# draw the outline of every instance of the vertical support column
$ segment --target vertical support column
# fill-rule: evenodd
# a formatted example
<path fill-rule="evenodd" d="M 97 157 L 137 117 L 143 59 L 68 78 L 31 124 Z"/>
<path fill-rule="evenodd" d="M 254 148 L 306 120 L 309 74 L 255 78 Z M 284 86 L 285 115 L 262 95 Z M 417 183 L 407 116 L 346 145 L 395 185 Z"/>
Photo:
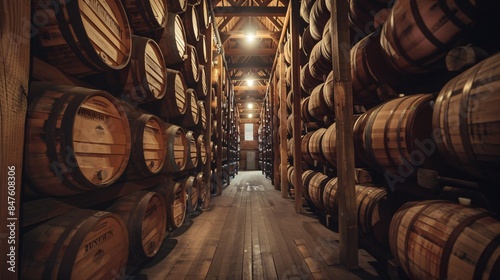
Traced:
<path fill-rule="evenodd" d="M 216 181 L 217 185 L 216 194 L 221 196 L 222 192 L 222 139 L 223 135 L 222 134 L 223 130 L 222 121 L 222 99 L 223 93 L 224 71 L 222 56 L 220 53 L 217 58 L 219 70 L 218 85 L 216 92 L 217 96 L 216 112 L 217 130 L 217 134 L 218 136 L 216 140 L 217 149 L 216 152 Z"/>
<path fill-rule="evenodd" d="M 210 145 L 211 141 L 212 121 L 211 107 L 212 101 L 212 94 L 211 90 L 212 86 L 212 72 L 213 50 L 213 28 L 211 27 L 207 29 L 205 36 L 206 43 L 209 49 L 207 52 L 208 60 L 206 67 L 206 72 L 209 91 L 205 98 L 205 102 L 206 122 L 207 122 L 206 129 L 204 132 L 205 142 L 205 150 L 209 152 L 206 153 L 206 162 L 203 168 L 203 172 L 205 176 L 205 190 L 207 195 L 203 205 L 202 209 L 210 209 L 211 191 L 211 160 L 212 162 L 211 153 L 211 149 Z"/>
<path fill-rule="evenodd" d="M 275 81 L 272 88 L 271 94 L 273 101 L 273 108 L 272 106 L 273 114 L 273 123 L 272 127 L 273 139 L 273 152 L 274 158 L 273 162 L 274 172 L 274 186 L 276 190 L 280 190 L 281 186 L 280 169 L 280 154 L 279 131 L 279 120 L 278 116 L 279 112 L 278 108 L 280 107 L 279 101 L 279 97 L 278 84 L 282 81 L 283 76 L 277 75 L 280 74 L 275 71 L 274 79 Z"/>
<path fill-rule="evenodd" d="M 20 198 L 22 182 L 24 130 L 27 105 L 27 100 L 30 64 L 30 22 L 31 24 L 30 13 L 31 2 L 26 0 L 19 1 L 3 1 L 0 5 L 0 14 L 2 14 L 2 21 L 0 28 L 0 77 L 0 183 L 2 187 L 0 191 L 0 203 L 2 207 L 0 211 L 0 217 L 3 225 L 0 230 L 0 248 L 1 254 L 0 279 L 18 279 L 19 263 L 19 235 L 20 224 L 19 215 L 21 204 Z"/>
<path fill-rule="evenodd" d="M 338 194 L 339 209 L 340 261 L 347 269 L 356 269 L 358 266 L 358 243 L 357 214 L 355 194 L 354 167 L 353 130 L 353 107 L 351 77 L 350 66 L 350 40 L 348 16 L 348 2 L 345 0 L 326 0 L 333 1 L 331 12 L 332 50 L 332 58 L 333 74 L 335 78 L 334 85 L 334 92 L 336 123 L 337 129 L 336 135 L 337 141 L 337 162 L 343 163 L 338 166 Z"/>
<path fill-rule="evenodd" d="M 280 116 L 280 127 L 279 131 L 280 135 L 280 158 L 281 170 L 280 174 L 281 182 L 281 194 L 282 198 L 288 197 L 288 190 L 287 169 L 286 169 L 288 161 L 287 144 L 287 137 L 286 122 L 287 118 L 286 99 L 286 83 L 284 78 L 285 76 L 285 68 L 284 55 L 282 51 L 278 58 L 277 71 L 280 71 L 280 77 L 282 77 L 279 82 L 277 86 L 277 92 L 280 96 L 280 108 L 279 112 Z"/>
<path fill-rule="evenodd" d="M 300 76 L 300 71 L 299 34 L 299 14 L 300 4 L 298 0 L 291 0 L 291 14 L 290 21 L 291 31 L 292 61 L 294 62 L 292 65 L 292 81 L 293 101 L 292 112 L 294 116 L 293 121 L 293 131 L 294 147 L 296 147 L 293 151 L 294 173 L 293 179 L 295 190 L 295 210 L 298 214 L 302 212 L 302 195 L 303 191 L 302 180 L 302 152 L 300 148 L 301 146 L 301 124 L 300 103 L 301 99 Z"/>

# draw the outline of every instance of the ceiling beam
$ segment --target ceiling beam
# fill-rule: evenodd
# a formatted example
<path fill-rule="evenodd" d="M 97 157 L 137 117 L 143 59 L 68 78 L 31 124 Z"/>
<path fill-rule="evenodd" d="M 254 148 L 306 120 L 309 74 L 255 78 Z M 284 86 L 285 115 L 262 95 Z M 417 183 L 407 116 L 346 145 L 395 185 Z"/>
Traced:
<path fill-rule="evenodd" d="M 231 79 L 233 81 L 239 81 L 246 80 L 250 77 L 246 76 L 232 76 Z M 269 80 L 269 76 L 252 76 L 252 80 Z"/>
<path fill-rule="evenodd" d="M 236 91 L 240 91 L 255 90 L 266 90 L 267 88 L 267 86 L 234 86 L 234 90 Z"/>
<path fill-rule="evenodd" d="M 262 17 L 273 16 L 284 17 L 286 14 L 286 7 L 266 7 L 244 6 L 240 6 L 238 7 L 214 7 L 214 12 L 216 17 L 227 16 L 250 17 Z"/>
<path fill-rule="evenodd" d="M 227 56 L 273 56 L 277 53 L 277 49 L 273 48 L 235 48 L 231 49 L 225 49 L 223 53 Z"/>
<path fill-rule="evenodd" d="M 227 69 L 240 69 L 244 70 L 249 69 L 271 69 L 272 67 L 272 63 L 228 63 L 227 67 L 229 68 Z"/>

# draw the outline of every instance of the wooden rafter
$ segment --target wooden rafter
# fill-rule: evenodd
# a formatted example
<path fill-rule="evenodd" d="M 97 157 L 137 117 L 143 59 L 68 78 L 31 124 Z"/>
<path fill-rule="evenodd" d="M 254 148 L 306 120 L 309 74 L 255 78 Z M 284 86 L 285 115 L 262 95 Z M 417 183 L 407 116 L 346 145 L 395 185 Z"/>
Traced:
<path fill-rule="evenodd" d="M 252 7 L 242 6 L 236 7 L 215 7 L 214 12 L 217 17 L 224 16 L 228 16 L 251 17 L 256 17 L 279 16 L 284 17 L 286 13 L 286 7 L 256 7 L 250 6 Z"/>

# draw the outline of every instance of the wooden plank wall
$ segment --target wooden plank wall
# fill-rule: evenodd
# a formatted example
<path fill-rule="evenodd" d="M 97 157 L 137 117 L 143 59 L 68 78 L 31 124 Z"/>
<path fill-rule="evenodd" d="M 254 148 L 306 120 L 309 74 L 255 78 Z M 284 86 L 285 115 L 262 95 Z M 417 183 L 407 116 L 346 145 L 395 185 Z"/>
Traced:
<path fill-rule="evenodd" d="M 2 1 L 0 13 L 0 100 L 0 186 L 2 186 L 0 190 L 0 217 L 2 225 L 0 232 L 0 264 L 0 279 L 18 279 L 19 249 L 19 232 L 20 224 L 19 215 L 21 203 L 20 199 L 25 118 L 27 106 L 27 98 L 29 78 L 31 25 L 30 16 L 30 1 L 24 0 L 17 1 Z"/>

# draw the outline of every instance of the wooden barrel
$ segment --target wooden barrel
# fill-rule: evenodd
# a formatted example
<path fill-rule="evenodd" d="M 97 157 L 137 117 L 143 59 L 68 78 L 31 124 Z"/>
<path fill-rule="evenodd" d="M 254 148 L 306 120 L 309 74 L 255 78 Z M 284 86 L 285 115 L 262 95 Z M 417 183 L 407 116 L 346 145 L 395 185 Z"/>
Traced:
<path fill-rule="evenodd" d="M 188 155 L 185 169 L 191 169 L 197 167 L 199 162 L 197 145 L 196 140 L 196 138 L 193 131 L 187 131 L 186 134 L 186 139 L 188 143 L 188 148 L 187 155 Z"/>
<path fill-rule="evenodd" d="M 125 177 L 129 180 L 147 177 L 155 175 L 162 171 L 166 157 L 166 137 L 164 127 L 164 123 L 156 116 L 149 114 L 143 114 L 137 111 L 127 111 L 127 116 L 129 121 L 131 134 L 131 154 Z"/>
<path fill-rule="evenodd" d="M 323 30 L 327 22 L 330 18 L 330 12 L 327 8 L 326 4 L 327 0 L 316 0 L 312 6 L 311 9 L 309 18 L 310 22 L 310 31 L 312 38 L 319 41 L 322 37 Z"/>
<path fill-rule="evenodd" d="M 464 40 L 473 24 L 476 11 L 476 1 L 472 0 L 459 3 L 449 0 L 438 3 L 432 0 L 422 1 L 396 1 L 387 20 L 384 25 L 381 34 L 380 42 L 387 57 L 392 65 L 401 71 L 411 73 L 418 73 L 432 71 L 438 69 L 445 69 L 444 58 L 449 50 Z"/>
<path fill-rule="evenodd" d="M 291 165 L 287 165 L 287 179 L 289 183 L 293 188 L 294 186 L 293 179 L 293 175 L 294 167 Z"/>
<path fill-rule="evenodd" d="M 188 43 L 192 45 L 197 45 L 197 43 L 199 39 L 200 30 L 199 29 L 198 14 L 196 9 L 195 6 L 191 5 L 187 5 L 187 7 L 186 12 L 180 14 L 182 20 L 184 25 L 187 39 Z"/>
<path fill-rule="evenodd" d="M 196 186 L 195 183 L 196 178 L 193 176 L 187 176 L 189 177 L 183 179 L 180 181 L 184 188 L 186 192 L 187 196 L 187 209 L 190 213 L 191 212 L 195 211 L 198 207 L 199 200 L 200 196 L 199 190 Z"/>
<path fill-rule="evenodd" d="M 129 253 L 128 233 L 125 225 L 120 216 L 108 212 L 77 209 L 47 221 L 24 233 L 22 237 L 22 259 L 20 273 L 22 279 L 111 279 L 119 275 L 124 275 Z"/>
<path fill-rule="evenodd" d="M 166 1 L 168 10 L 169 12 L 169 17 L 171 16 L 170 14 L 173 13 L 174 15 L 177 14 L 185 12 L 187 9 L 188 0 L 168 0 L 170 1 Z"/>
<path fill-rule="evenodd" d="M 197 152 L 198 152 L 197 156 L 201 164 L 203 165 L 206 163 L 207 159 L 207 151 L 205 143 L 205 139 L 203 134 L 200 134 L 197 138 L 196 142 L 197 146 Z"/>
<path fill-rule="evenodd" d="M 326 211 L 332 214 L 337 214 L 338 212 L 338 199 L 337 195 L 338 185 L 338 179 L 339 178 L 335 177 L 329 180 L 324 187 L 323 192 L 323 204 L 325 208 Z"/>
<path fill-rule="evenodd" d="M 187 57 L 185 61 L 181 64 L 181 68 L 180 69 L 184 76 L 187 84 L 192 85 L 196 85 L 199 79 L 199 71 L 198 67 L 199 65 L 197 53 L 196 48 L 191 45 L 187 45 Z"/>
<path fill-rule="evenodd" d="M 384 23 L 394 1 L 386 0 L 349 0 L 349 20 L 351 27 L 355 27 L 359 30 L 364 31 L 371 28 L 375 28 L 382 25 Z"/>
<path fill-rule="evenodd" d="M 319 173 L 312 170 L 304 170 L 302 173 L 302 177 L 303 193 L 303 197 L 310 201 L 311 199 L 309 195 L 308 188 L 309 185 L 312 177 Z"/>
<path fill-rule="evenodd" d="M 173 11 L 169 9 L 167 20 L 167 24 L 165 28 L 161 30 L 159 45 L 161 49 L 165 59 L 165 63 L 168 65 L 172 65 L 176 64 L 181 63 L 186 59 L 187 53 L 187 42 L 186 35 L 183 23 L 179 15 L 171 13 Z M 167 4 L 171 2 L 172 1 L 167 1 Z"/>
<path fill-rule="evenodd" d="M 363 235 L 376 241 L 385 247 L 388 247 L 389 238 L 388 237 L 390 223 L 392 215 L 387 200 L 387 194 L 386 189 L 372 186 L 355 185 L 356 200 L 356 204 L 358 216 L 358 220 L 359 232 Z"/>
<path fill-rule="evenodd" d="M 435 144 L 432 135 L 432 106 L 433 96 L 429 94 L 419 94 L 396 99 L 383 104 L 368 111 L 365 117 L 360 117 L 360 123 L 356 122 L 354 135 L 362 137 L 355 140 L 362 144 L 359 153 L 367 164 L 381 172 L 385 171 L 404 178 L 411 176 L 417 168 L 438 168 L 441 162 L 435 151 Z"/>
<path fill-rule="evenodd" d="M 155 188 L 154 190 L 164 197 L 166 203 L 167 211 L 167 224 L 168 230 L 172 230 L 181 226 L 184 222 L 186 214 L 187 200 L 187 194 L 185 189 L 181 182 L 176 182 L 169 180 L 167 182 L 160 185 Z"/>
<path fill-rule="evenodd" d="M 165 64 L 163 55 L 159 46 L 154 40 L 148 38 L 136 36 L 132 36 L 133 42 L 131 59 L 129 65 L 117 74 L 121 77 L 112 84 L 111 92 L 115 93 L 124 98 L 136 103 L 144 103 L 161 100 L 165 94 L 167 89 L 167 74 L 165 71 Z M 113 72 L 107 75 L 108 80 L 112 80 Z"/>
<path fill-rule="evenodd" d="M 309 18 L 311 9 L 315 1 L 313 0 L 303 0 L 305 1 L 301 1 L 300 11 L 300 15 L 302 18 L 306 23 L 310 23 L 310 19 Z"/>
<path fill-rule="evenodd" d="M 320 163 L 326 163 L 327 161 L 323 154 L 321 147 L 321 141 L 326 130 L 325 128 L 320 128 L 314 132 L 309 141 L 308 147 L 311 157 L 316 161 Z"/>
<path fill-rule="evenodd" d="M 313 49 L 316 44 L 321 41 L 318 39 L 314 39 L 311 35 L 310 30 L 310 26 L 307 26 L 304 31 L 302 35 L 302 49 L 305 55 L 309 55 Z"/>
<path fill-rule="evenodd" d="M 323 99 L 326 106 L 333 116 L 334 114 L 335 116 L 335 112 L 334 91 L 334 80 L 333 71 L 331 71 L 327 77 L 322 90 L 323 94 Z"/>
<path fill-rule="evenodd" d="M 179 123 L 184 127 L 192 127 L 196 126 L 199 122 L 200 118 L 197 100 L 196 93 L 193 89 L 189 89 L 186 91 L 187 101 L 188 107 L 185 114 L 181 117 L 178 123 Z"/>
<path fill-rule="evenodd" d="M 287 93 L 286 104 L 289 111 L 292 111 L 293 103 L 293 91 L 291 90 Z"/>
<path fill-rule="evenodd" d="M 199 18 L 199 22 L 200 30 L 203 31 L 209 29 L 210 25 L 210 20 L 209 11 L 208 0 L 201 0 L 201 2 L 200 4 L 196 6 Z"/>
<path fill-rule="evenodd" d="M 500 221 L 492 217 L 491 213 L 479 208 L 470 208 L 444 201 L 423 201 L 418 203 L 410 202 L 401 207 L 394 216 L 390 225 L 389 240 L 391 251 L 397 262 L 412 279 L 496 279 L 500 279 L 499 263 L 500 247 L 499 243 Z"/>
<path fill-rule="evenodd" d="M 290 114 L 287 119 L 287 135 L 292 136 L 293 134 L 293 114 Z"/>
<path fill-rule="evenodd" d="M 197 94 L 199 98 L 205 98 L 207 95 L 209 90 L 207 80 L 205 66 L 201 65 L 198 66 L 199 74 L 199 78 L 195 88 Z"/>
<path fill-rule="evenodd" d="M 399 71 L 392 66 L 384 53 L 380 44 L 380 32 L 376 32 L 371 34 L 360 41 L 350 50 L 351 60 L 351 73 L 353 93 L 353 103 L 361 105 L 379 104 L 381 100 L 377 94 L 377 90 L 381 85 L 400 86 L 412 78 Z"/>
<path fill-rule="evenodd" d="M 285 79 L 286 85 L 290 87 L 292 82 L 291 83 L 292 75 L 292 68 L 293 67 L 289 66 L 287 68 L 286 66 L 285 75 Z"/>
<path fill-rule="evenodd" d="M 300 79 L 301 84 L 301 88 L 306 94 L 310 94 L 310 90 L 311 91 L 317 86 L 322 83 L 322 80 L 317 80 L 319 79 L 314 78 L 310 72 L 309 63 L 307 63 L 301 68 Z"/>
<path fill-rule="evenodd" d="M 498 111 L 500 100 L 499 88 L 500 54 L 496 54 L 487 59 L 453 79 L 445 85 L 439 94 L 434 107 L 433 120 L 434 129 L 438 130 L 440 139 L 436 139 L 438 149 L 450 165 L 458 169 L 463 170 L 473 175 L 496 184 L 500 179 L 499 171 L 500 167 L 500 152 L 498 148 L 500 144 L 500 115 Z"/>
<path fill-rule="evenodd" d="M 33 22 L 36 33 L 37 49 L 45 59 L 60 70 L 73 75 L 84 75 L 122 69 L 129 63 L 132 46 L 131 31 L 127 16 L 120 0 L 100 0 L 98 1 L 73 1 L 60 5 L 55 2 L 46 3 L 42 2 L 33 3 L 34 18 Z"/>
<path fill-rule="evenodd" d="M 290 65 L 291 63 L 291 41 L 289 38 L 285 43 L 283 47 L 284 49 L 284 58 L 287 64 Z M 282 71 L 276 71 L 276 72 L 279 76 L 279 73 Z M 280 76 L 279 78 L 281 78 Z"/>
<path fill-rule="evenodd" d="M 325 116 L 333 116 L 334 112 L 328 107 L 325 99 L 324 88 L 324 83 L 314 88 L 311 93 L 310 98 L 308 105 L 308 110 L 311 116 L 315 119 L 322 121 Z"/>
<path fill-rule="evenodd" d="M 103 91 L 70 86 L 65 86 L 42 82 L 33 82 L 30 86 L 30 104 L 28 108 L 27 118 L 24 163 L 26 174 L 38 191 L 55 196 L 65 196 L 108 186 L 115 182 L 123 173 L 129 160 L 131 144 L 129 124 L 125 113 L 114 97 Z"/>
<path fill-rule="evenodd" d="M 181 127 L 175 125 L 167 124 L 166 126 L 165 133 L 167 137 L 167 156 L 165 161 L 164 170 L 165 171 L 170 173 L 182 171 L 185 167 L 187 163 L 187 159 L 188 155 L 187 153 L 189 144 L 186 138 L 184 131 Z"/>
<path fill-rule="evenodd" d="M 308 64 L 309 68 L 309 71 L 314 78 L 318 80 L 323 81 L 326 77 L 332 70 L 332 62 L 330 56 L 330 60 L 323 56 L 323 41 L 319 41 L 313 48 L 309 56 L 309 60 Z"/>
<path fill-rule="evenodd" d="M 333 123 L 325 132 L 322 138 L 321 143 L 321 149 L 325 158 L 333 167 L 337 167 L 336 136 L 336 123 Z"/>
<path fill-rule="evenodd" d="M 201 100 L 198 100 L 197 102 L 198 106 L 199 116 L 199 124 L 201 124 L 201 127 L 204 131 L 207 127 L 207 119 L 205 107 L 205 102 Z"/>
<path fill-rule="evenodd" d="M 118 198 L 112 205 L 107 208 L 107 211 L 118 214 L 123 220 L 127 227 L 129 239 L 129 264 L 140 264 L 147 259 L 155 256 L 163 242 L 166 234 L 167 217 L 166 216 L 166 205 L 163 197 L 155 192 L 144 191 L 140 191 Z"/>
<path fill-rule="evenodd" d="M 150 112 L 154 113 L 163 119 L 167 121 L 170 117 L 177 117 L 185 114 L 188 108 L 187 97 L 187 87 L 184 80 L 182 73 L 176 70 L 166 69 L 167 81 L 167 85 L 169 85 L 166 90 L 166 94 L 164 96 L 160 101 L 152 102 L 140 106 Z"/>
<path fill-rule="evenodd" d="M 200 201 L 202 205 L 201 207 L 203 208 L 203 204 L 205 201 L 207 197 L 208 192 L 207 191 L 207 183 L 206 179 L 207 179 L 204 172 L 200 172 L 196 175 L 195 182 L 195 187 L 198 189 Z"/>
<path fill-rule="evenodd" d="M 309 109 L 308 110 L 310 100 L 310 96 L 306 97 L 307 98 L 302 99 L 300 108 L 301 112 L 301 116 L 304 123 L 308 123 L 316 121 L 316 119 L 310 114 Z"/>
<path fill-rule="evenodd" d="M 207 46 L 207 40 L 205 35 L 204 34 L 200 34 L 200 37 L 198 41 L 196 46 L 197 50 L 198 59 L 201 64 L 200 66 L 208 63 L 208 51 L 210 51 Z"/>
<path fill-rule="evenodd" d="M 308 164 L 313 165 L 314 163 L 314 159 L 311 157 L 309 147 L 309 142 L 314 132 L 309 132 L 302 136 L 301 142 L 302 160 L 306 162 Z"/>
<path fill-rule="evenodd" d="M 309 196 L 310 201 L 313 203 L 316 208 L 320 209 L 325 210 L 323 199 L 324 188 L 331 178 L 321 173 L 317 172 L 314 176 L 312 176 L 307 187 L 304 184 L 304 189 L 307 189 Z"/>
<path fill-rule="evenodd" d="M 167 1 L 161 0 L 134 0 L 130 1 L 123 1 L 124 7 L 127 13 L 129 22 L 134 32 L 135 33 L 139 34 L 153 30 L 163 28 L 166 26 L 167 18 Z"/>

